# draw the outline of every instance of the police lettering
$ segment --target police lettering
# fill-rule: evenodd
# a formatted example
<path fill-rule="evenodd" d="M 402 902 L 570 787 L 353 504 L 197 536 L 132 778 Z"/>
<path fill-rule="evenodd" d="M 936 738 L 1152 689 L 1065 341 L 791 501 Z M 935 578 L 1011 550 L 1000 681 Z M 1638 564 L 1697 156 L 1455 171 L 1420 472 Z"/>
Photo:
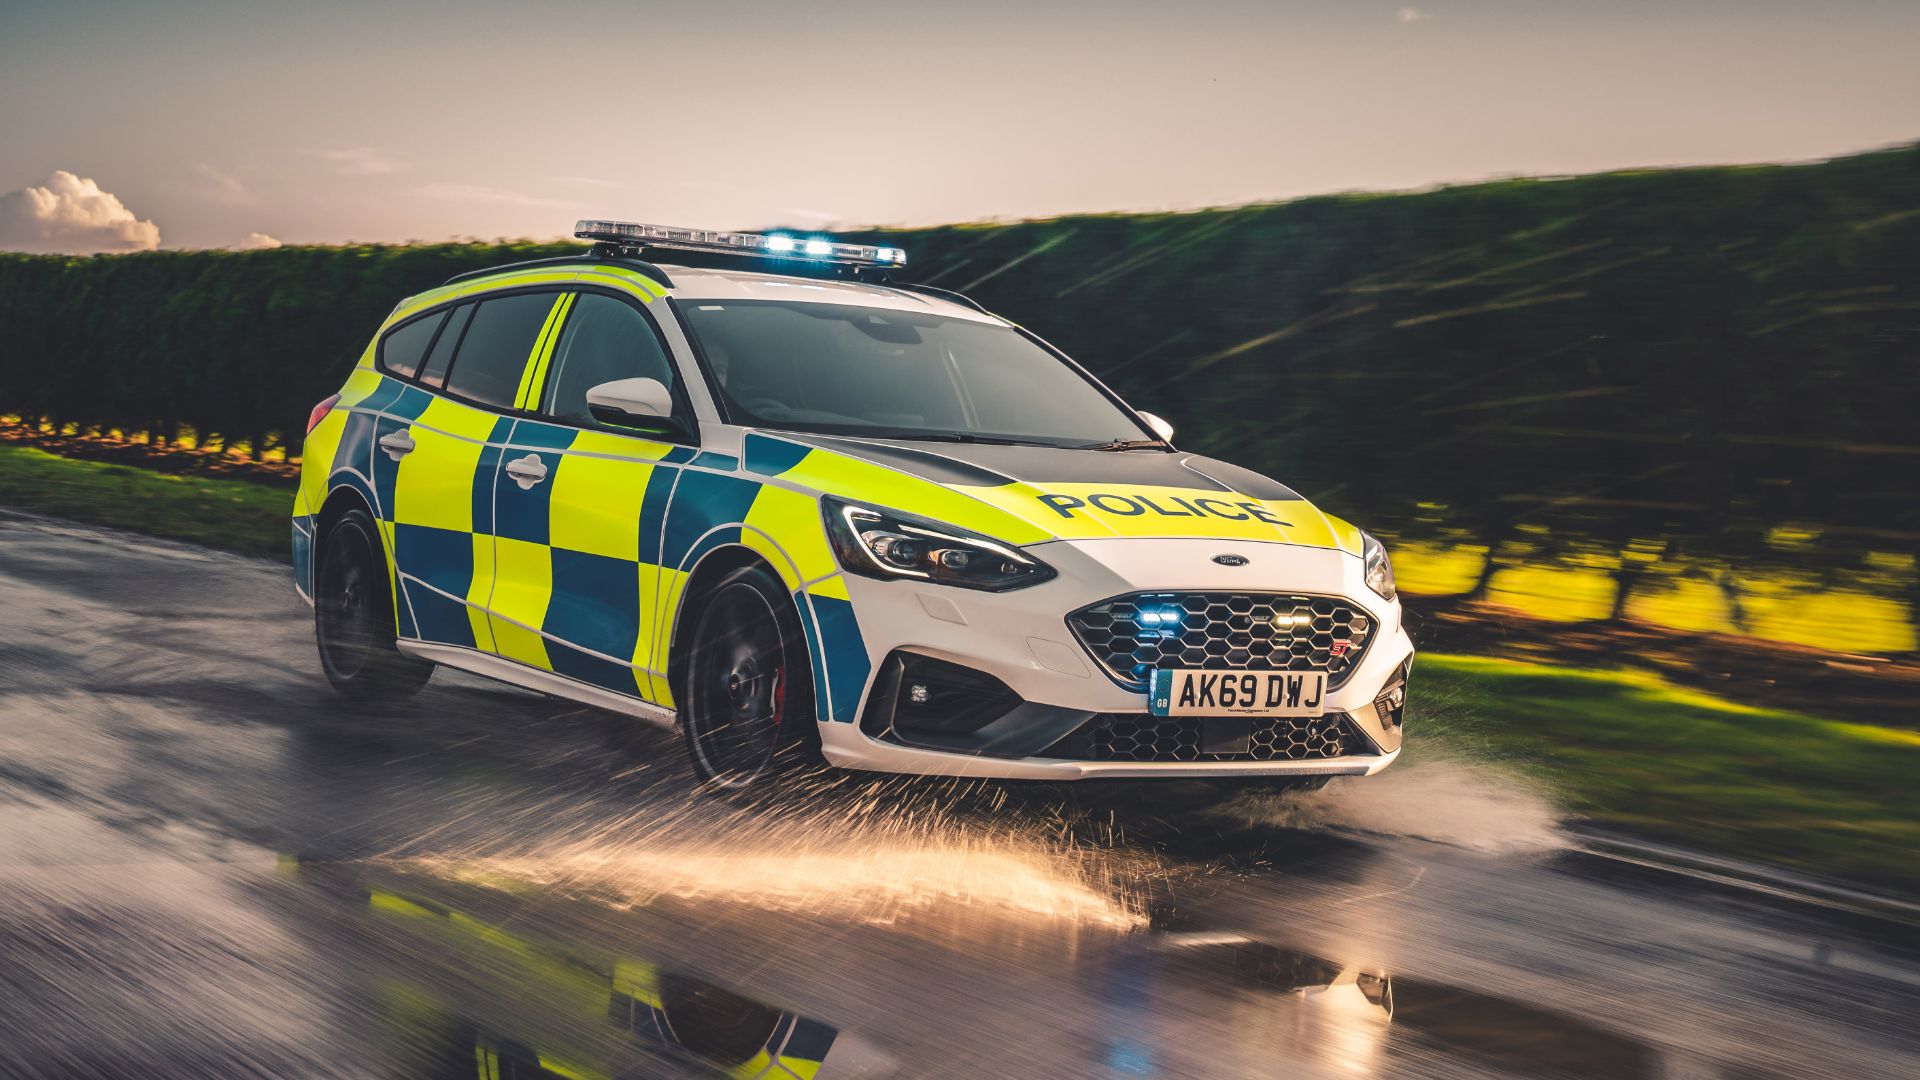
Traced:
<path fill-rule="evenodd" d="M 1232 521 L 1253 520 L 1272 525 L 1288 526 L 1292 523 L 1278 517 L 1261 503 L 1253 501 L 1232 502 L 1215 498 L 1190 499 L 1161 494 L 1168 506 L 1143 494 L 1125 494 L 1114 492 L 1090 493 L 1084 498 L 1061 494 L 1040 494 L 1038 500 L 1064 518 L 1074 518 L 1075 511 L 1090 508 L 1110 515 L 1130 517 L 1149 515 L 1161 517 L 1209 517 Z"/>

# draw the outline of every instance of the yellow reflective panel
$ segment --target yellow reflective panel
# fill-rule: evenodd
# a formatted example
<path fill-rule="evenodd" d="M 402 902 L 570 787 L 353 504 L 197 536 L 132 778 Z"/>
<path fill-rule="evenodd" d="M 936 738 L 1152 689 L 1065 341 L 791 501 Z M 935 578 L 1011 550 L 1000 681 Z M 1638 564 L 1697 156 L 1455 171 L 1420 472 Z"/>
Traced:
<path fill-rule="evenodd" d="M 490 604 L 494 617 L 489 621 L 498 655 L 551 671 L 544 638 L 535 629 L 542 625 L 552 593 L 551 561 L 548 546 L 496 536 L 494 553 L 495 579 Z"/>
<path fill-rule="evenodd" d="M 621 994 L 635 998 L 646 1004 L 658 1007 L 661 1001 L 659 990 L 659 970 L 655 965 L 641 961 L 623 961 L 616 961 L 612 983 L 612 989 Z"/>
<path fill-rule="evenodd" d="M 653 629 L 650 655 L 643 665 L 655 671 L 664 672 L 667 668 L 667 661 L 673 629 L 688 576 L 686 571 L 661 566 L 658 570 L 657 594 L 659 599 L 657 609 L 659 616 Z M 670 695 L 666 697 L 655 696 L 654 701 L 671 708 Z M 665 678 L 656 678 L 656 694 L 665 689 Z"/>
<path fill-rule="evenodd" d="M 396 915 L 437 917 L 438 913 L 397 894 L 381 890 L 375 889 L 370 891 L 369 906 L 372 910 Z"/>
<path fill-rule="evenodd" d="M 654 465 L 645 461 L 586 456 L 568 452 L 553 475 L 549 514 L 550 542 L 554 547 L 633 562 L 641 559 L 639 528 L 642 506 Z"/>
<path fill-rule="evenodd" d="M 299 501 L 307 507 L 307 513 L 318 513 L 328 493 L 328 481 L 348 416 L 346 409 L 336 407 L 307 435 L 302 452 L 302 464 L 299 476 Z"/>
<path fill-rule="evenodd" d="M 1210 489 L 1118 484 L 1052 483 L 1043 487 L 1019 483 L 993 487 L 964 487 L 959 489 L 1018 515 L 1064 539 L 1089 539 L 1111 537 L 1206 538 L 1272 541 L 1327 549 L 1339 546 L 1325 518 L 1305 500 L 1261 500 Z"/>
<path fill-rule="evenodd" d="M 443 398 L 435 397 L 412 423 L 476 441 L 486 441 L 491 434 L 497 419 L 496 415 Z"/>
<path fill-rule="evenodd" d="M 486 651 L 495 651 L 495 644 L 487 611 L 495 578 L 494 557 L 495 537 L 489 534 L 474 534 L 472 538 L 473 554 L 473 571 L 466 600 L 468 616 L 477 648 Z"/>
<path fill-rule="evenodd" d="M 846 600 L 851 599 L 844 577 L 840 574 L 818 581 L 807 587 L 806 591 L 809 595 Z"/>
<path fill-rule="evenodd" d="M 779 1058 L 780 1065 L 789 1073 L 798 1080 L 812 1080 L 818 1075 L 823 1063 L 802 1058 L 783 1056 Z"/>
<path fill-rule="evenodd" d="M 911 513 L 981 533 L 1014 544 L 1038 543 L 1054 535 L 1035 526 L 1033 522 L 981 498 L 978 492 L 994 489 L 955 489 L 879 465 L 818 449 L 810 451 L 798 464 L 780 475 L 780 480 L 882 508 Z"/>
<path fill-rule="evenodd" d="M 473 481 L 483 449 L 482 444 L 442 433 L 421 423 L 410 428 L 415 448 L 398 462 L 391 499 L 394 520 L 402 524 L 433 527 L 458 532 L 472 532 Z"/>
<path fill-rule="evenodd" d="M 380 386 L 384 377 L 379 373 L 370 369 L 356 369 L 349 376 L 339 391 L 341 398 L 335 410 L 344 410 L 358 404 Z"/>
<path fill-rule="evenodd" d="M 814 497 L 769 485 L 761 488 L 746 516 L 743 542 L 769 559 L 780 573 L 789 590 L 797 588 L 799 583 L 833 572 L 837 564 L 827 540 L 818 500 Z M 775 550 L 767 550 L 767 536 L 778 545 Z"/>
<path fill-rule="evenodd" d="M 1361 530 L 1347 521 L 1331 515 L 1322 514 L 1338 547 L 1342 550 L 1357 557 L 1363 556 L 1363 545 L 1360 538 Z"/>
<path fill-rule="evenodd" d="M 773 1063 L 771 1055 L 763 1048 L 748 1060 L 725 1070 L 725 1075 L 736 1080 L 752 1080 L 763 1075 Z"/>
<path fill-rule="evenodd" d="M 637 271 L 620 267 L 604 266 L 583 270 L 575 279 L 582 284 L 593 284 L 622 289 L 636 295 L 644 301 L 651 301 L 668 295 L 668 290 L 653 279 Z"/>
<path fill-rule="evenodd" d="M 610 432 L 583 429 L 577 432 L 568 453 L 585 453 L 657 462 L 673 450 L 673 445 L 641 437 L 618 434 Z"/>
<path fill-rule="evenodd" d="M 550 355 L 556 330 L 562 321 L 573 297 L 572 293 L 561 293 L 556 296 L 533 346 L 528 361 L 523 366 L 515 400 L 516 407 L 525 410 L 533 407 L 532 396 L 536 394 Z"/>

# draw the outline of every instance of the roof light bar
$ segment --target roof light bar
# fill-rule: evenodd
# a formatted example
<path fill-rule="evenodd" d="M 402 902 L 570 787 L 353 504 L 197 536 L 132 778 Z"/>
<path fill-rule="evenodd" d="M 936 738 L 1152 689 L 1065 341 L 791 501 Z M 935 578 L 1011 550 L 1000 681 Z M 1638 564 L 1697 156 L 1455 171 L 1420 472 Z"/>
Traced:
<path fill-rule="evenodd" d="M 906 265 L 906 253 L 898 247 L 879 247 L 835 242 L 822 238 L 798 238 L 788 235 L 714 231 L 648 224 L 595 220 L 578 220 L 574 233 L 576 238 L 629 246 L 767 256 L 837 264 L 898 267 Z"/>

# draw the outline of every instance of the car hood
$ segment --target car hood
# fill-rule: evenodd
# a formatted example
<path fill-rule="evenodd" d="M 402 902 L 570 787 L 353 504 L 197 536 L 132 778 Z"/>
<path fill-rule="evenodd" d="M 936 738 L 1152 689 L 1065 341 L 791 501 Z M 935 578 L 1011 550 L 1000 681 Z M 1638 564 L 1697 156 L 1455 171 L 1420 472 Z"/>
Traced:
<path fill-rule="evenodd" d="M 1104 538 L 1209 538 L 1264 541 L 1361 552 L 1358 529 L 1322 512 L 1287 486 L 1247 469 L 1197 454 L 1149 450 L 1105 452 L 1027 446 L 862 439 L 782 433 L 777 436 L 748 434 L 744 448 L 747 468 L 813 486 L 828 494 L 933 518 L 1017 543 Z"/>

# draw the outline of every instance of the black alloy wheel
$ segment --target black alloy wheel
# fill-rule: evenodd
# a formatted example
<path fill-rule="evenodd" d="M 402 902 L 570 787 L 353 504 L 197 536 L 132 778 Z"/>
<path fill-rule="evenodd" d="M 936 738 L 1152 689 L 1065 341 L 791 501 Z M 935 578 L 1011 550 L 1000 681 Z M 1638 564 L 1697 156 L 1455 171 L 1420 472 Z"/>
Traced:
<path fill-rule="evenodd" d="M 757 786 L 770 777 L 819 760 L 811 694 L 809 661 L 792 604 L 778 578 L 763 568 L 751 567 L 733 572 L 706 596 L 694 620 L 686 673 L 686 696 L 683 720 L 691 763 L 698 776 L 712 786 L 735 790 Z"/>
<path fill-rule="evenodd" d="M 395 648 L 394 610 L 385 559 L 372 518 L 357 508 L 344 514 L 324 536 L 317 561 L 314 590 L 316 637 L 323 670 L 336 691 L 358 700 L 403 698 L 417 692 L 430 676 L 434 665 L 402 656 Z"/>

